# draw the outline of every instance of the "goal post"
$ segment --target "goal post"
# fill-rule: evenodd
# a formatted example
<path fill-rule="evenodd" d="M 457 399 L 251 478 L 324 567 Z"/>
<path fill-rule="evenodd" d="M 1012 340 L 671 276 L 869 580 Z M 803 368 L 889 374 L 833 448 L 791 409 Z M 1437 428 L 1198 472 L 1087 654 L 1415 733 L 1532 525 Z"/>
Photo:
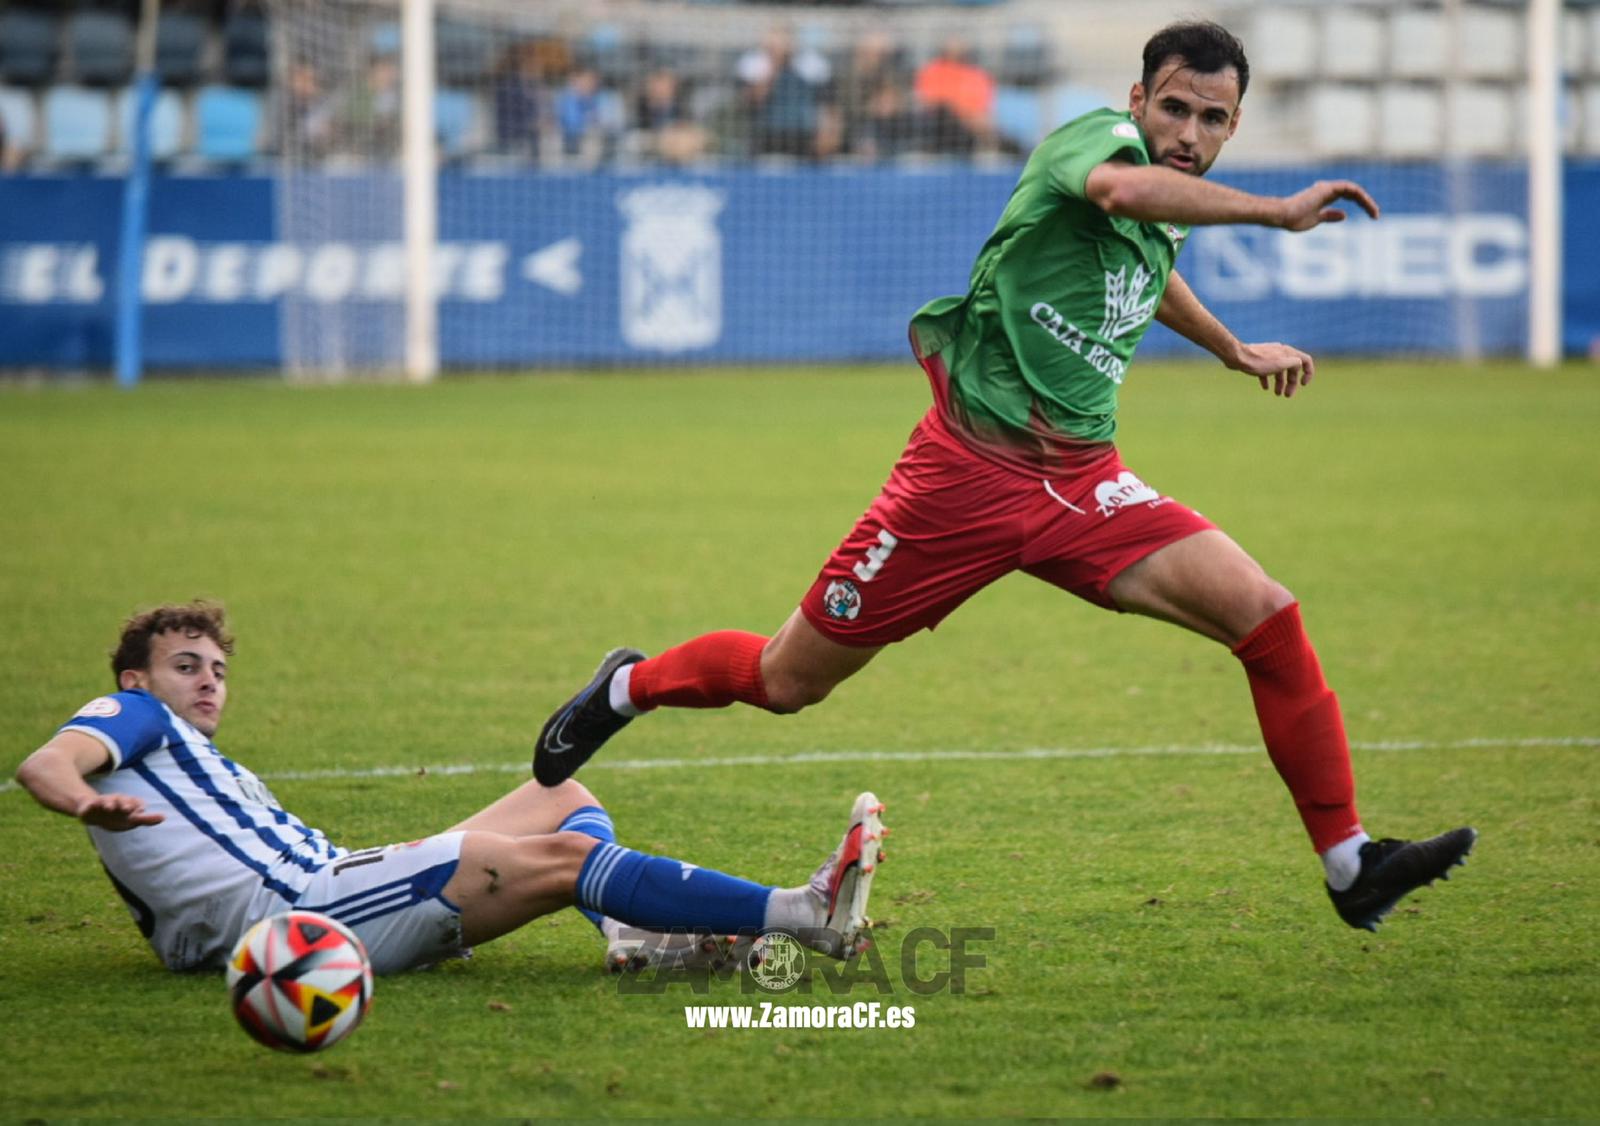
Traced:
<path fill-rule="evenodd" d="M 402 142 L 405 267 L 405 376 L 414 383 L 434 380 L 439 371 L 438 302 L 432 282 L 435 244 L 438 230 L 437 201 L 438 159 L 434 131 L 435 75 L 434 0 L 402 0 Z"/>
<path fill-rule="evenodd" d="M 1558 0 L 1530 0 L 1527 17 L 1528 211 L 1530 260 L 1528 358 L 1536 366 L 1549 367 L 1559 362 L 1562 354 L 1561 286 L 1563 221 L 1562 180 L 1562 140 L 1560 126 L 1562 3 Z"/>

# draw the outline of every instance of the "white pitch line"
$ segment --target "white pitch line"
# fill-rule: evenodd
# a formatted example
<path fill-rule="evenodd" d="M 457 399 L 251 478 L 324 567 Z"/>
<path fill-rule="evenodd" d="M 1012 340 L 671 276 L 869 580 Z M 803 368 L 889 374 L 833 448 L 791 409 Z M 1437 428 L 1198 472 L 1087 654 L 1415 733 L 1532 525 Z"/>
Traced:
<path fill-rule="evenodd" d="M 1165 756 L 1217 756 L 1265 754 L 1260 744 L 1207 743 L 1203 744 L 1162 744 L 1136 747 L 1030 748 L 1007 750 L 924 750 L 902 751 L 859 749 L 839 751 L 811 751 L 772 755 L 745 755 L 698 758 L 597 759 L 586 765 L 585 770 L 633 771 L 757 766 L 762 767 L 835 763 L 926 763 L 950 761 L 1090 759 Z M 529 774 L 529 765 L 518 762 L 379 767 L 359 769 L 290 770 L 260 773 L 264 781 L 356 779 L 428 775 Z M 1389 752 L 1444 751 L 1496 748 L 1600 748 L 1600 737 L 1546 737 L 1474 738 L 1451 741 L 1399 740 L 1351 742 L 1353 750 Z M 13 781 L 0 782 L 0 793 L 19 788 Z"/>

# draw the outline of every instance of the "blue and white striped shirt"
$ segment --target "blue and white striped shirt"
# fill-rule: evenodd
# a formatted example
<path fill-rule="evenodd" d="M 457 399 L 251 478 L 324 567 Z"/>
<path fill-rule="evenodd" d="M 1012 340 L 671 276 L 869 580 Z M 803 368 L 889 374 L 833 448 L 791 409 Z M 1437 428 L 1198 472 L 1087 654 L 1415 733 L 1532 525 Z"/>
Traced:
<path fill-rule="evenodd" d="M 100 741 L 111 754 L 110 770 L 86 779 L 97 792 L 130 794 L 142 798 L 148 811 L 166 815 L 163 823 L 118 833 L 90 827 L 90 836 L 103 863 L 159 956 L 173 970 L 221 966 L 246 920 L 281 911 L 297 901 L 315 871 L 347 852 L 285 810 L 257 776 L 220 753 L 211 741 L 147 691 L 130 690 L 92 700 L 60 729 L 86 733 Z"/>

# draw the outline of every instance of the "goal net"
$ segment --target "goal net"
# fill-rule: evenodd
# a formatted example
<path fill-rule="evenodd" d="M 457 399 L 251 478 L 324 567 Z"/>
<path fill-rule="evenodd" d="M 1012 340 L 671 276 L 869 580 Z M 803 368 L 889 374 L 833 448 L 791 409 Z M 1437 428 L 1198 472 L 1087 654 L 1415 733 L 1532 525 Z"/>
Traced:
<path fill-rule="evenodd" d="M 1125 105 L 1145 39 L 1171 17 L 1168 3 L 1020 0 L 984 6 L 715 5 L 657 0 L 435 0 L 432 132 L 437 150 L 437 239 L 431 263 L 439 356 L 454 370 L 901 359 L 908 316 L 928 298 L 964 290 L 971 261 L 1006 201 L 1026 154 L 1047 131 L 1092 107 Z M 1358 177 L 1386 207 L 1380 224 L 1359 220 L 1298 237 L 1256 228 L 1197 229 L 1178 265 L 1203 299 L 1244 336 L 1290 339 L 1314 351 L 1456 355 L 1520 353 L 1526 339 L 1527 249 L 1520 22 L 1504 4 L 1283 5 L 1239 2 L 1184 9 L 1221 20 L 1244 39 L 1254 70 L 1239 132 L 1212 175 L 1255 191 L 1290 192 L 1321 176 Z M 310 378 L 400 370 L 406 340 L 401 0 L 273 0 L 278 248 L 305 276 L 281 308 L 282 355 L 289 371 Z M 1145 352 L 1183 354 L 1185 344 L 1154 329 Z"/>

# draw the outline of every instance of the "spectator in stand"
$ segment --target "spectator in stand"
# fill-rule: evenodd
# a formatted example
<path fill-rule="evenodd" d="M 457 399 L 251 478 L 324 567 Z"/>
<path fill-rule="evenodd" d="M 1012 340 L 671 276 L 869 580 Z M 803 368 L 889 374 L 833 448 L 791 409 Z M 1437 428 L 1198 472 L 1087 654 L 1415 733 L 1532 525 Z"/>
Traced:
<path fill-rule="evenodd" d="M 645 139 L 645 155 L 668 164 L 687 164 L 699 159 L 707 152 L 709 138 L 706 129 L 692 119 L 687 109 L 684 89 L 678 75 L 668 67 L 658 67 L 646 76 L 638 98 L 636 119 Z"/>
<path fill-rule="evenodd" d="M 496 143 L 497 151 L 538 161 L 542 132 L 548 116 L 547 65 L 552 50 L 550 45 L 540 40 L 527 40 L 512 46 L 503 57 L 493 79 L 493 99 Z"/>
<path fill-rule="evenodd" d="M 341 135 L 354 139 L 354 150 L 371 154 L 380 158 L 398 156 L 400 139 L 401 99 L 398 60 L 392 53 L 384 52 L 373 57 L 363 80 L 346 92 L 341 109 Z"/>
<path fill-rule="evenodd" d="M 938 55 L 923 66 L 917 75 L 915 89 L 918 102 L 924 116 L 930 148 L 936 153 L 965 154 L 992 147 L 995 81 L 975 60 L 971 46 L 958 35 L 946 40 Z"/>
<path fill-rule="evenodd" d="M 556 99 L 556 119 L 561 133 L 563 154 L 569 158 L 576 158 L 587 164 L 602 163 L 611 157 L 623 124 L 620 100 L 615 93 L 603 87 L 599 73 L 592 65 L 580 64 L 571 73 Z"/>
<path fill-rule="evenodd" d="M 827 95 L 832 70 L 823 55 L 810 49 L 796 53 L 792 33 L 780 27 L 769 33 L 763 46 L 748 52 L 738 62 L 737 73 L 751 124 L 752 151 L 756 155 L 782 155 L 809 158 L 830 156 L 839 146 L 838 116 Z"/>
<path fill-rule="evenodd" d="M 910 75 L 901 64 L 898 50 L 888 35 L 880 32 L 869 32 L 858 42 L 849 71 L 842 81 L 841 97 L 844 131 L 844 147 L 853 155 L 866 160 L 888 159 L 909 150 L 914 143 L 916 122 L 910 96 Z"/>
<path fill-rule="evenodd" d="M 336 129 L 336 107 L 324 91 L 317 71 L 311 64 L 301 61 L 293 64 L 278 96 L 281 100 L 280 108 L 270 118 L 274 132 L 270 147 L 277 152 L 293 151 L 318 159 L 327 156 L 334 148 Z"/>

